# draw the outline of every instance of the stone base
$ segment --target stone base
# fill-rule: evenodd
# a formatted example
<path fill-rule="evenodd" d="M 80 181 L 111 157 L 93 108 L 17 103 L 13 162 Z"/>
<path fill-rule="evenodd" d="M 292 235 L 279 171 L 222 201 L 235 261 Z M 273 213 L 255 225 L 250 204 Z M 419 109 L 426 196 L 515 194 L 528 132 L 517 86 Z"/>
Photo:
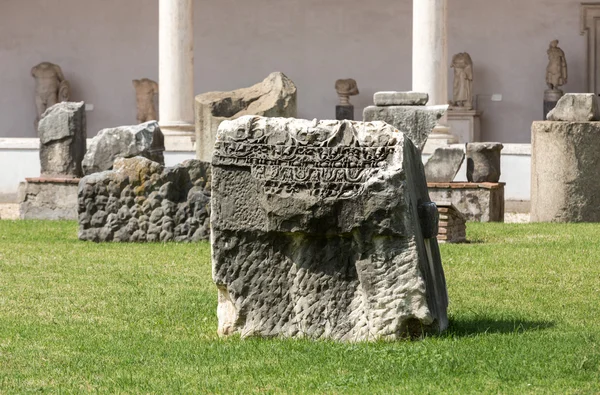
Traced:
<path fill-rule="evenodd" d="M 352 105 L 337 105 L 336 108 L 336 120 L 354 120 L 354 106 Z"/>
<path fill-rule="evenodd" d="M 480 119 L 481 113 L 475 110 L 468 110 L 457 108 L 450 108 L 447 114 L 447 120 L 453 135 L 457 137 L 459 143 L 464 143 L 477 142 L 481 141 Z"/>
<path fill-rule="evenodd" d="M 20 204 L 19 211 L 19 215 L 21 219 L 51 220 L 77 220 L 77 196 L 79 179 L 69 178 L 27 178 L 25 182 L 19 185 L 18 199 Z"/>
<path fill-rule="evenodd" d="M 485 222 L 504 222 L 504 183 L 468 183 L 454 182 L 452 183 L 428 183 L 429 194 L 432 201 L 437 202 L 448 202 L 455 206 L 461 214 L 463 214 L 468 221 Z"/>
<path fill-rule="evenodd" d="M 439 218 L 439 230 L 437 238 L 439 243 L 462 243 L 466 242 L 466 218 L 457 210 L 455 206 L 450 203 L 437 203 Z"/>
<path fill-rule="evenodd" d="M 196 144 L 195 127 L 191 124 L 180 124 L 172 125 L 159 123 L 162 132 L 164 136 L 165 150 L 168 151 L 196 151 Z"/>

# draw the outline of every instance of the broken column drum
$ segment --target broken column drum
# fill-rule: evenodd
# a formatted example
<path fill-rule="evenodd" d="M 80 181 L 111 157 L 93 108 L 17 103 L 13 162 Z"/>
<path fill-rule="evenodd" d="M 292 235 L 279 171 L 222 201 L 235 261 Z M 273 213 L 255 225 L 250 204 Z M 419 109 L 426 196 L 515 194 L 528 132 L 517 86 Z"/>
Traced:
<path fill-rule="evenodd" d="M 470 143 L 466 145 L 467 171 L 467 178 L 469 182 L 482 183 L 486 182 L 495 183 L 499 181 L 501 173 L 501 151 L 504 146 L 500 143 Z"/>
<path fill-rule="evenodd" d="M 212 245 L 213 277 L 218 289 L 218 331 L 220 335 L 302 337 L 348 341 L 394 339 L 421 334 L 425 331 L 439 332 L 447 327 L 447 292 L 436 238 L 438 219 L 437 208 L 429 199 L 419 150 L 401 133 L 383 122 L 319 121 L 246 116 L 233 121 L 224 121 L 218 131 L 212 165 L 211 237 Z"/>

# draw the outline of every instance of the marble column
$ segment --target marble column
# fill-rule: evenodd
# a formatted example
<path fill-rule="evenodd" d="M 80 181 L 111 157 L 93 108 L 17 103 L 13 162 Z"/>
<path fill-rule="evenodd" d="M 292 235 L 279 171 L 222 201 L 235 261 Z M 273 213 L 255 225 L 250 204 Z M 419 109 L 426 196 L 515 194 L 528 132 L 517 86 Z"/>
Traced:
<path fill-rule="evenodd" d="M 167 150 L 176 151 L 193 151 L 194 131 L 194 81 L 193 68 L 194 64 L 193 45 L 193 0 L 159 0 L 159 123 L 165 137 L 165 145 Z"/>
<path fill-rule="evenodd" d="M 413 91 L 429 93 L 429 105 L 441 105 L 448 104 L 448 72 L 449 68 L 447 42 L 447 0 L 413 0 L 413 44 L 412 71 L 413 75 L 412 86 Z M 447 123 L 447 119 L 445 115 L 439 122 L 428 140 L 428 146 L 438 146 L 457 142 L 456 137 L 451 135 Z M 427 145 L 424 150 L 429 152 Z"/>

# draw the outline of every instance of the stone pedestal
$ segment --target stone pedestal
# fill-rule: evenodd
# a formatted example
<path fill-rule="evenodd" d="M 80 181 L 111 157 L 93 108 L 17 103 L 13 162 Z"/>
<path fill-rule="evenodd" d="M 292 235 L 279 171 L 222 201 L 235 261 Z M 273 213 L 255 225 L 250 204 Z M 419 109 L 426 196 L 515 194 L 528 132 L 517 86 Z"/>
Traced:
<path fill-rule="evenodd" d="M 531 222 L 600 222 L 600 184 L 597 179 L 600 172 L 600 122 L 533 122 L 532 129 L 531 218 Z"/>
<path fill-rule="evenodd" d="M 452 183 L 428 183 L 429 195 L 432 201 L 437 202 L 451 203 L 468 221 L 485 222 L 504 222 L 504 183 L 466 183 L 454 182 Z"/>
<path fill-rule="evenodd" d="M 547 90 L 544 92 L 543 113 L 543 120 L 547 120 L 548 113 L 554 109 L 560 99 L 564 94 L 562 90 Z"/>
<path fill-rule="evenodd" d="M 475 110 L 468 110 L 453 108 L 451 107 L 447 113 L 448 123 L 453 135 L 457 137 L 458 143 L 464 143 L 477 142 L 481 141 L 481 129 L 480 124 L 481 122 L 480 117 L 482 113 Z"/>
<path fill-rule="evenodd" d="M 336 120 L 354 120 L 354 106 L 352 105 L 337 105 L 336 108 Z"/>
<path fill-rule="evenodd" d="M 18 194 L 20 218 L 25 219 L 48 220 L 77 220 L 77 196 L 79 179 L 69 178 L 45 178 L 27 178 L 25 182 L 20 184 Z"/>

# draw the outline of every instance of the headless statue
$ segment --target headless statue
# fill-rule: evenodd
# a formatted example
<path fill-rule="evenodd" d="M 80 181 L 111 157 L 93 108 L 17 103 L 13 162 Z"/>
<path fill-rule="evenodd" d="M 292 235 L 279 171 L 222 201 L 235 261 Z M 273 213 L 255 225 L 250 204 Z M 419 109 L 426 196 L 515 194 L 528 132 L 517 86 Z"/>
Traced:
<path fill-rule="evenodd" d="M 65 78 L 61 69 L 58 65 L 48 62 L 43 62 L 32 68 L 31 74 L 35 79 L 36 83 L 35 90 L 35 100 L 37 113 L 37 117 L 35 122 L 36 128 L 43 113 L 50 107 L 60 102 L 68 101 L 70 98 L 70 86 L 68 82 Z"/>
<path fill-rule="evenodd" d="M 142 78 L 141 80 L 134 80 L 132 81 L 136 91 L 137 111 L 137 119 L 138 123 L 142 123 L 154 120 L 157 120 L 157 114 L 154 102 L 155 95 L 158 94 L 158 85 L 156 82 L 146 78 Z"/>

